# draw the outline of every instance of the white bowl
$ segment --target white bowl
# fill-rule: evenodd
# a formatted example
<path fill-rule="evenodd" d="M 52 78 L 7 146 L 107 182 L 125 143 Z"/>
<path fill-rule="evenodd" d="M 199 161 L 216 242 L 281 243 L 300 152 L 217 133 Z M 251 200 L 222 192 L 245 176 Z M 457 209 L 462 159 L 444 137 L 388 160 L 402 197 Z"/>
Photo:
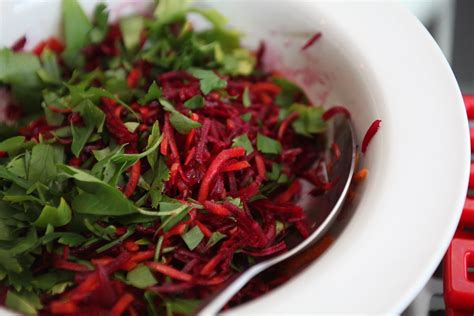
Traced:
<path fill-rule="evenodd" d="M 448 64 L 430 35 L 412 15 L 398 5 L 378 2 L 334 2 L 237 0 L 211 2 L 230 18 L 231 24 L 245 32 L 249 46 L 262 38 L 268 41 L 269 53 L 266 58 L 267 64 L 286 73 L 303 84 L 314 102 L 326 105 L 344 104 L 352 113 L 360 141 L 373 119 L 382 118 L 382 127 L 370 145 L 362 163 L 371 171 L 364 185 L 354 215 L 334 244 L 316 261 L 300 274 L 279 288 L 260 298 L 230 311 L 231 314 L 320 313 L 398 313 L 404 309 L 427 281 L 442 258 L 458 222 L 467 188 L 470 156 L 467 119 L 458 87 Z M 59 1 L 8 1 L 0 2 L 0 45 L 9 45 L 25 33 L 30 40 L 29 47 L 40 39 L 57 32 L 59 23 Z M 323 38 L 304 53 L 299 49 L 315 31 L 323 31 Z M 142 0 L 124 6 L 115 1 L 107 1 L 122 9 L 142 7 Z M 83 1 L 89 13 L 96 0 Z"/>

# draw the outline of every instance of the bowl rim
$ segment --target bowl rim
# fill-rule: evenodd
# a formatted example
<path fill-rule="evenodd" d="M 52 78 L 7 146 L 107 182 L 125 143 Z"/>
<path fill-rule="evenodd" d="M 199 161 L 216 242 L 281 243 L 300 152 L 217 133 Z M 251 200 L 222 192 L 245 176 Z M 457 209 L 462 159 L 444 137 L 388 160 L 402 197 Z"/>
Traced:
<path fill-rule="evenodd" d="M 352 300 L 344 286 L 349 272 L 365 263 L 371 263 L 361 259 L 362 255 L 370 252 L 370 248 L 382 251 L 377 255 L 391 257 L 388 250 L 379 245 L 361 243 L 374 235 L 374 230 L 364 231 L 360 228 L 378 221 L 382 215 L 389 219 L 388 214 L 371 214 L 362 212 L 353 218 L 346 231 L 326 253 L 304 271 L 285 284 L 266 295 L 229 311 L 232 314 L 291 313 L 300 312 L 356 312 L 401 313 L 431 276 L 444 254 L 455 231 L 465 199 L 469 175 L 470 158 L 469 128 L 461 95 L 452 71 L 437 45 L 418 20 L 400 5 L 384 2 L 373 4 L 352 1 L 342 2 L 297 0 L 311 9 L 308 13 L 323 18 L 329 39 L 332 35 L 347 50 L 346 54 L 361 66 L 361 74 L 368 83 L 374 83 L 374 96 L 384 104 L 376 111 L 383 121 L 381 131 L 373 141 L 366 159 L 367 163 L 372 163 L 371 175 L 365 185 L 367 195 L 362 197 L 360 206 L 385 206 L 384 201 L 393 201 L 395 205 L 387 205 L 387 209 L 406 206 L 402 201 L 393 200 L 393 192 L 388 192 L 378 197 L 370 194 L 380 185 L 391 186 L 390 180 L 400 180 L 388 166 L 400 167 L 401 163 L 407 161 L 400 149 L 407 148 L 415 149 L 420 136 L 410 135 L 409 131 L 416 132 L 422 129 L 422 133 L 438 132 L 440 126 L 435 126 L 434 121 L 443 116 L 449 128 L 443 130 L 443 138 L 436 145 L 445 145 L 453 150 L 444 154 L 436 148 L 427 148 L 425 144 L 420 155 L 440 154 L 439 160 L 427 162 L 426 169 L 441 169 L 446 162 L 453 162 L 455 170 L 449 175 L 445 173 L 436 178 L 440 183 L 435 193 L 447 192 L 449 196 L 435 196 L 436 202 L 429 201 L 441 217 L 431 223 L 443 228 L 441 233 L 419 241 L 411 230 L 415 224 L 423 224 L 418 210 L 416 223 L 399 222 L 392 217 L 393 224 L 400 228 L 407 229 L 406 233 L 422 244 L 419 252 L 427 255 L 419 267 L 413 267 L 413 271 L 406 271 L 414 275 L 413 280 L 403 283 L 391 278 L 390 284 L 379 288 L 373 278 L 380 273 L 380 258 L 372 257 L 374 266 L 366 265 L 362 274 L 373 268 L 372 280 L 368 278 L 366 284 L 350 284 L 350 291 L 363 291 L 357 301 Z M 407 131 L 396 135 L 400 122 L 395 119 L 409 112 L 409 105 L 420 106 L 411 110 L 419 115 L 426 106 L 415 103 L 423 99 L 435 100 L 429 105 L 438 110 L 435 117 L 424 121 L 421 115 L 419 125 L 410 118 L 406 122 Z M 361 253 L 354 266 L 348 266 L 344 274 L 332 265 L 341 259 L 340 254 L 358 246 Z M 415 90 L 407 74 L 422 72 L 436 68 L 435 76 L 419 83 L 419 92 Z M 328 302 L 318 301 L 318 297 L 308 300 L 311 294 L 325 293 L 333 298 Z M 404 88 L 400 94 L 412 96 L 412 100 L 408 101 L 394 94 L 393 87 Z M 391 241 L 395 250 L 401 250 L 410 240 L 402 236 L 404 244 Z M 417 52 L 412 61 L 401 48 L 408 48 Z M 398 53 L 402 55 L 403 64 L 391 65 Z M 410 188 L 400 189 L 394 185 L 400 194 L 411 195 Z M 426 235 L 434 230 L 428 225 L 419 227 Z M 428 183 L 417 174 L 417 179 L 411 179 L 412 187 L 418 181 Z M 447 112 L 444 100 L 450 100 L 452 107 Z M 318 288 L 311 286 L 308 294 L 308 282 L 316 281 Z M 410 258 L 414 258 L 414 247 L 408 249 Z M 385 291 L 383 296 L 371 296 L 379 291 Z M 340 301 L 346 299 L 346 305 L 340 310 Z M 399 37 L 401 27 L 408 32 Z M 384 161 L 374 163 L 374 157 Z M 272 0 L 258 0 L 270 4 Z M 421 93 L 432 92 L 429 97 Z M 328 284 L 332 284 L 332 288 L 323 288 Z M 355 275 L 353 279 L 364 279 Z M 419 201 L 416 206 L 424 206 Z M 7 10 L 0 10 L 1 15 Z"/>

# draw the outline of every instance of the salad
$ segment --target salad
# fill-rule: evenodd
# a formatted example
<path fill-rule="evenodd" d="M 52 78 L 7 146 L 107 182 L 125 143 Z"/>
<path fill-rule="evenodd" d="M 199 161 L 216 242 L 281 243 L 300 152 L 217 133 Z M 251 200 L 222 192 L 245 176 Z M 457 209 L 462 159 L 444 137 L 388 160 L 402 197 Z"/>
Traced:
<path fill-rule="evenodd" d="M 110 22 L 107 6 L 99 4 L 90 20 L 75 0 L 62 0 L 62 39 L 51 37 L 37 44 L 32 51 L 25 51 L 26 38 L 22 38 L 10 48 L 0 49 L 0 96 L 4 105 L 3 122 L 0 126 L 0 304 L 27 315 L 71 314 L 76 315 L 136 315 L 189 314 L 225 281 L 262 259 L 286 250 L 285 236 L 297 233 L 302 239 L 310 235 L 304 212 L 296 203 L 301 195 L 301 179 L 311 184 L 313 196 L 321 194 L 331 187 L 320 166 L 314 166 L 326 145 L 323 136 L 328 118 L 346 109 L 335 108 L 326 112 L 320 107 L 312 105 L 299 87 L 275 72 L 266 72 L 262 66 L 263 44 L 256 53 L 240 46 L 241 33 L 226 27 L 227 20 L 215 10 L 189 6 L 188 1 L 160 0 L 148 15 L 132 15 Z M 187 17 L 190 13 L 200 15 L 209 22 L 210 27 L 197 31 Z M 302 49 L 307 49 L 322 36 L 317 32 Z M 243 299 L 241 295 L 230 302 L 230 307 Z M 335 146 L 331 152 L 337 160 L 339 150 Z"/>

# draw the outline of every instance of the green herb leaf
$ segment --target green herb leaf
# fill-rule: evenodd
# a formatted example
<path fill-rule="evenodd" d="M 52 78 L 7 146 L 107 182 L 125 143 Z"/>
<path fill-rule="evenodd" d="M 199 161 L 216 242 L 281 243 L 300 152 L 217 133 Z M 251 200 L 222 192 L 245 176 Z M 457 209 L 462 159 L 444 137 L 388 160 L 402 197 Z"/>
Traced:
<path fill-rule="evenodd" d="M 9 271 L 17 273 L 22 273 L 23 269 L 18 260 L 12 256 L 12 255 L 8 250 L 4 250 L 0 249 L 0 266 L 6 270 Z"/>
<path fill-rule="evenodd" d="M 197 247 L 204 237 L 204 235 L 198 226 L 194 226 L 193 228 L 181 236 L 184 241 L 188 247 L 191 251 L 195 249 Z"/>
<path fill-rule="evenodd" d="M 78 65 L 79 63 L 78 57 L 80 49 L 86 46 L 89 40 L 89 32 L 91 31 L 92 27 L 91 23 L 80 6 L 77 0 L 62 0 L 62 19 L 64 34 L 66 45 L 66 49 L 63 56 L 70 66 Z"/>
<path fill-rule="evenodd" d="M 138 288 L 143 289 L 148 288 L 146 287 L 152 286 L 158 283 L 154 276 L 150 270 L 147 266 L 140 264 L 142 265 L 139 265 L 134 269 L 128 272 L 126 278 L 127 282 L 131 285 Z"/>
<path fill-rule="evenodd" d="M 73 141 L 71 145 L 71 150 L 73 154 L 77 157 L 79 157 L 82 150 L 88 140 L 91 136 L 93 132 L 93 128 L 92 126 L 86 127 L 80 127 L 76 126 L 73 124 L 71 124 L 71 128 Z"/>
<path fill-rule="evenodd" d="M 267 154 L 278 154 L 281 152 L 282 148 L 280 142 L 278 141 L 258 133 L 257 136 L 257 149 L 261 152 Z"/>
<path fill-rule="evenodd" d="M 28 171 L 29 169 L 28 180 L 31 182 L 38 182 L 47 183 L 56 177 L 57 173 L 57 164 L 63 163 L 64 159 L 64 153 L 62 147 L 46 144 L 39 144 L 33 147 L 30 161 Z"/>
<path fill-rule="evenodd" d="M 51 272 L 43 274 L 38 276 L 33 279 L 32 284 L 37 288 L 43 290 L 49 290 L 54 286 L 59 283 L 65 282 L 68 281 L 73 281 L 74 279 L 74 275 L 75 274 L 70 271 L 59 271 L 55 272 Z"/>
<path fill-rule="evenodd" d="M 145 105 L 149 103 L 154 100 L 158 100 L 162 96 L 162 92 L 161 90 L 158 86 L 154 80 L 153 82 L 150 86 L 146 95 L 138 100 L 138 101 L 141 105 Z"/>
<path fill-rule="evenodd" d="M 85 172 L 67 165 L 60 165 L 59 167 L 67 177 L 74 178 L 77 184 L 84 192 L 82 192 L 75 197 L 72 202 L 72 209 L 79 213 L 101 215 L 114 215 L 118 216 L 136 213 L 138 208 L 130 201 L 116 188 Z"/>
<path fill-rule="evenodd" d="M 16 100 L 20 102 L 28 113 L 33 113 L 37 112 L 40 101 L 42 84 L 37 74 L 37 72 L 41 67 L 38 57 L 30 53 L 15 53 L 8 49 L 5 48 L 0 50 L 0 82 L 11 85 L 13 94 Z"/>
<path fill-rule="evenodd" d="M 244 122 L 248 122 L 250 121 L 252 117 L 252 113 L 251 112 L 247 112 L 249 113 L 246 113 L 242 115 L 241 116 L 241 117 Z"/>
<path fill-rule="evenodd" d="M 108 18 L 109 14 L 107 10 L 107 6 L 103 3 L 99 3 L 95 8 L 93 18 L 94 25 L 93 29 L 89 32 L 90 39 L 92 43 L 99 43 L 104 40 L 108 30 Z"/>
<path fill-rule="evenodd" d="M 322 107 L 316 107 L 300 104 L 294 103 L 290 108 L 290 112 L 297 112 L 299 115 L 297 119 L 291 124 L 297 134 L 309 137 L 313 134 L 316 134 L 324 132 L 326 128 L 326 124 L 322 117 L 322 116 L 325 111 Z"/>
<path fill-rule="evenodd" d="M 160 0 L 155 10 L 154 15 L 157 19 L 158 25 L 168 24 L 183 19 L 188 11 L 189 7 L 190 0 L 182 0 L 178 1 L 174 0 Z"/>
<path fill-rule="evenodd" d="M 197 128 L 201 126 L 201 124 L 184 115 L 175 109 L 174 107 L 168 100 L 161 98 L 160 101 L 161 104 L 165 110 L 165 111 L 170 112 L 170 122 L 175 129 L 181 134 L 185 135 L 189 133 L 192 129 Z"/>
<path fill-rule="evenodd" d="M 116 163 L 122 163 L 129 162 L 133 164 L 139 160 L 147 156 L 156 151 L 162 140 L 163 136 L 164 135 L 161 135 L 157 138 L 152 139 L 152 143 L 147 144 L 147 149 L 143 152 L 139 154 L 119 154 L 113 157 L 112 161 Z"/>
<path fill-rule="evenodd" d="M 198 109 L 204 107 L 204 98 L 202 97 L 203 96 L 197 95 L 184 102 L 184 106 L 189 109 L 193 110 Z"/>
<path fill-rule="evenodd" d="M 162 198 L 162 194 L 164 187 L 164 182 L 169 180 L 170 176 L 170 171 L 167 166 L 163 157 L 161 157 L 158 161 L 153 180 L 150 187 L 149 193 L 152 200 L 152 207 L 155 208 L 158 206 Z"/>
<path fill-rule="evenodd" d="M 187 315 L 191 314 L 197 309 L 201 302 L 199 300 L 183 299 L 175 299 L 171 300 L 167 300 L 166 303 L 167 308 L 171 313 L 172 315 L 176 314 L 180 314 Z"/>
<path fill-rule="evenodd" d="M 41 59 L 43 63 L 43 68 L 39 69 L 38 72 L 39 77 L 46 83 L 53 84 L 61 84 L 61 71 L 58 64 L 56 56 L 51 50 L 45 49 L 41 55 Z"/>
<path fill-rule="evenodd" d="M 149 291 L 145 291 L 144 293 L 144 297 L 146 300 L 148 304 L 148 309 L 147 311 L 149 316 L 158 316 L 160 315 L 158 311 L 156 302 L 155 298 L 158 295 L 153 292 Z"/>
<path fill-rule="evenodd" d="M 8 251 L 11 257 L 12 256 L 13 256 L 21 254 L 26 252 L 30 250 L 38 245 L 38 239 L 36 229 L 33 227 L 31 227 L 28 232 L 26 236 L 18 240 L 16 244 L 11 248 Z"/>
<path fill-rule="evenodd" d="M 158 121 L 156 121 L 153 125 L 151 131 L 151 132 L 148 138 L 148 141 L 146 149 L 148 150 L 149 148 L 153 147 L 153 144 L 158 141 L 158 140 L 161 136 L 160 129 Z M 158 156 L 158 151 L 151 151 L 147 156 L 148 163 L 149 163 L 153 171 L 155 170 L 155 166 L 157 162 Z"/>
<path fill-rule="evenodd" d="M 124 241 L 133 234 L 135 229 L 133 228 L 128 228 L 126 233 L 119 238 L 108 243 L 102 246 L 96 250 L 97 253 L 101 253 L 123 242 Z"/>
<path fill-rule="evenodd" d="M 205 9 L 197 7 L 193 7 L 189 9 L 191 10 L 189 11 L 197 13 L 199 14 L 206 18 L 215 28 L 224 28 L 228 22 L 228 19 L 217 10 L 213 8 Z"/>
<path fill-rule="evenodd" d="M 192 209 L 189 206 L 180 202 L 175 200 L 171 200 L 171 202 L 160 202 L 160 209 L 159 213 L 162 215 L 166 214 L 162 219 L 162 224 L 159 229 L 163 229 L 165 232 L 168 231 L 181 221 L 188 213 Z"/>
<path fill-rule="evenodd" d="M 102 132 L 103 127 L 105 120 L 105 116 L 104 112 L 100 109 L 93 103 L 89 100 L 86 99 L 79 104 L 76 109 L 81 115 L 84 120 L 85 125 L 94 127 L 99 133 Z"/>
<path fill-rule="evenodd" d="M 235 49 L 230 53 L 224 54 L 221 61 L 219 62 L 222 66 L 221 71 L 224 74 L 235 75 L 233 76 L 242 75 L 250 75 L 254 69 L 256 62 L 255 58 L 251 55 L 249 51 L 245 49 Z"/>
<path fill-rule="evenodd" d="M 155 250 L 154 259 L 154 261 L 158 261 L 160 257 L 162 245 L 164 238 L 165 237 L 161 236 L 160 237 L 157 242 Z"/>
<path fill-rule="evenodd" d="M 208 95 L 211 91 L 227 87 L 227 81 L 222 79 L 213 72 L 214 71 L 194 68 L 188 70 L 193 76 L 200 80 L 200 88 L 204 95 Z"/>
<path fill-rule="evenodd" d="M 227 237 L 227 236 L 217 231 L 215 232 L 213 232 L 206 245 L 208 248 L 212 247 L 218 243 L 221 240 Z"/>
<path fill-rule="evenodd" d="M 232 147 L 242 147 L 246 150 L 246 154 L 249 155 L 254 152 L 253 146 L 247 135 L 248 134 L 242 134 L 242 135 L 235 138 L 232 141 L 233 144 Z"/>
<path fill-rule="evenodd" d="M 276 96 L 275 103 L 282 107 L 289 107 L 295 102 L 297 97 L 304 96 L 304 92 L 300 89 L 301 88 L 290 81 L 286 79 L 278 77 L 279 78 L 273 78 L 273 82 L 278 85 L 281 89 L 280 93 Z"/>
<path fill-rule="evenodd" d="M 42 308 L 42 306 L 39 297 L 35 294 L 31 292 L 18 293 L 14 291 L 9 290 L 6 296 L 5 302 L 5 306 L 26 315 L 37 315 L 37 310 Z"/>
<path fill-rule="evenodd" d="M 63 0 L 62 5 L 62 19 L 64 36 L 66 43 L 66 49 L 63 54 L 63 57 L 66 63 L 71 67 L 80 66 L 84 61 L 80 52 L 81 49 L 86 46 L 89 41 L 89 33 L 92 29 L 92 25 L 79 4 L 76 0 Z"/>
<path fill-rule="evenodd" d="M 25 137 L 23 136 L 16 136 L 4 140 L 4 141 L 0 142 L 0 151 L 6 152 L 10 155 L 15 153 L 22 149 L 23 146 L 25 142 Z"/>
<path fill-rule="evenodd" d="M 48 224 L 54 227 L 58 227 L 66 225 L 70 222 L 72 217 L 71 210 L 69 206 L 65 200 L 62 197 L 58 207 L 54 207 L 47 204 L 43 209 L 40 215 L 34 224 L 35 226 L 45 228 Z"/>
<path fill-rule="evenodd" d="M 277 163 L 274 163 L 273 162 L 271 171 L 266 173 L 267 178 L 272 181 L 277 181 L 280 176 L 282 169 L 282 165 Z"/>
<path fill-rule="evenodd" d="M 250 91 L 248 87 L 247 86 L 244 90 L 242 97 L 244 106 L 246 107 L 250 107 L 251 106 Z"/>
<path fill-rule="evenodd" d="M 139 15 L 131 15 L 133 16 L 128 16 L 121 18 L 119 23 L 121 32 L 122 34 L 125 47 L 128 51 L 132 51 L 139 47 L 140 40 L 142 31 L 144 24 L 144 20 L 143 16 Z"/>

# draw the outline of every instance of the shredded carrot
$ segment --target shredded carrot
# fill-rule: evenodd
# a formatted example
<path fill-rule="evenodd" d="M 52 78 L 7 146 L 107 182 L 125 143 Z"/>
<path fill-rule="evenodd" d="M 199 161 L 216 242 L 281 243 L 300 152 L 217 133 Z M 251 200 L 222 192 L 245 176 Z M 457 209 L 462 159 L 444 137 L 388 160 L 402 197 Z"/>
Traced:
<path fill-rule="evenodd" d="M 112 308 L 111 313 L 111 314 L 115 316 L 119 316 L 123 314 L 123 313 L 127 308 L 134 300 L 134 296 L 133 295 L 129 293 L 124 293 L 118 300 Z"/>
<path fill-rule="evenodd" d="M 157 272 L 161 273 L 170 277 L 174 279 L 183 281 L 188 282 L 189 282 L 193 279 L 192 275 L 185 273 L 184 273 L 169 266 L 155 262 L 148 262 L 144 264 L 154 271 Z"/>
<path fill-rule="evenodd" d="M 368 173 L 368 169 L 364 168 L 363 168 L 356 173 L 353 178 L 354 181 L 359 182 L 365 180 L 367 178 L 369 171 Z"/>

